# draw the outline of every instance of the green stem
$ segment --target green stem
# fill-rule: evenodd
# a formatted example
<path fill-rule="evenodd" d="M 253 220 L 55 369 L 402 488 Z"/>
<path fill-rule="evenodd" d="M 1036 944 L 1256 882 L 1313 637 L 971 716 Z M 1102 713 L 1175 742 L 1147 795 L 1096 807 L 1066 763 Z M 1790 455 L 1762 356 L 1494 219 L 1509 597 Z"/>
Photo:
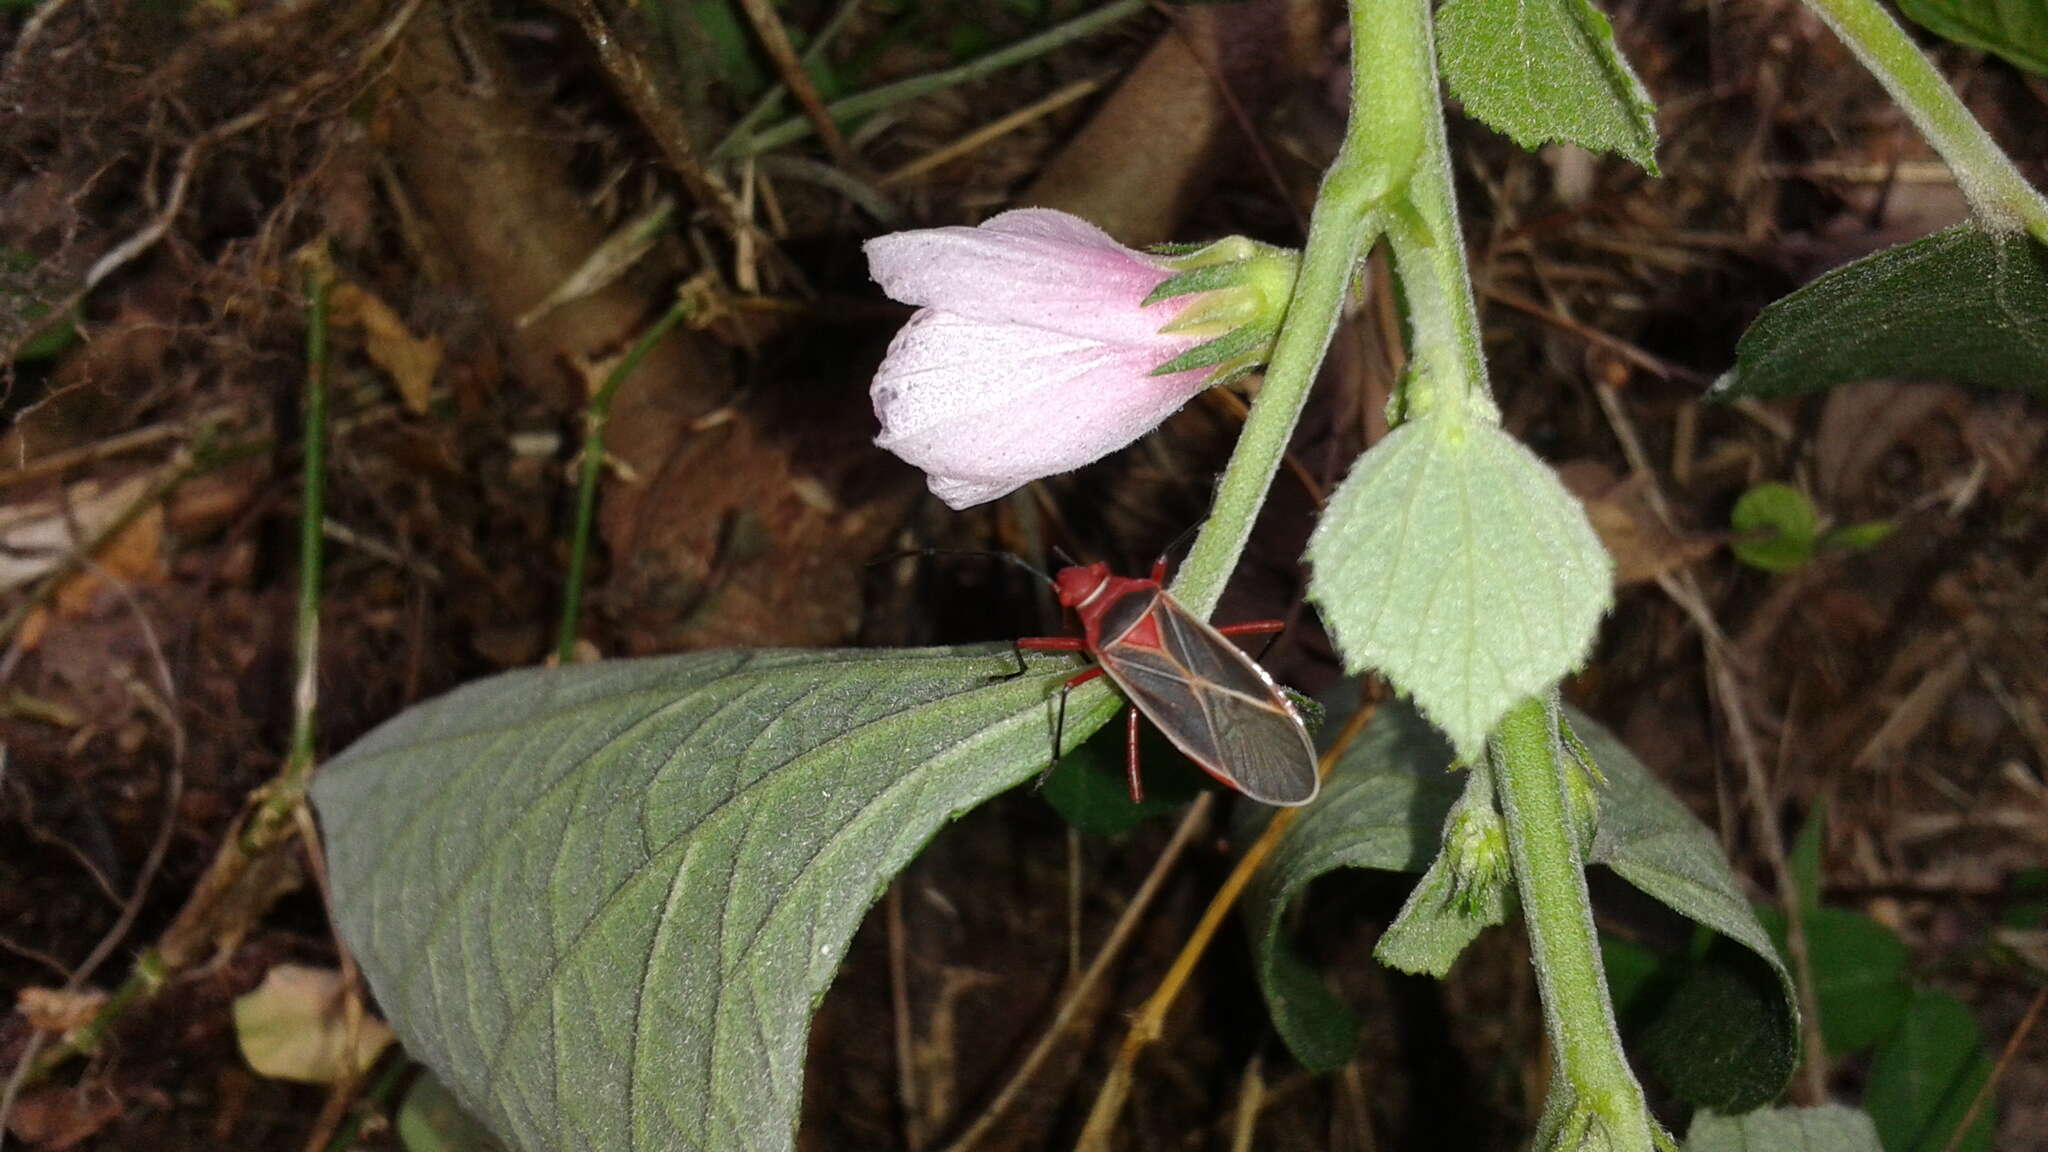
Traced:
<path fill-rule="evenodd" d="M 1402 287 L 1410 333 L 1410 369 L 1400 391 L 1397 417 L 1405 419 L 1430 413 L 1461 422 L 1472 417 L 1498 424 L 1480 341 L 1480 327 L 1466 260 L 1441 101 L 1431 99 L 1423 115 L 1419 161 L 1409 183 L 1406 202 L 1387 227 L 1394 272 Z M 1427 92 L 1438 91 L 1431 31 L 1425 9 L 1421 23 L 1418 69 L 1426 69 Z"/>
<path fill-rule="evenodd" d="M 1347 136 L 1319 191 L 1292 296 L 1262 385 L 1218 488 L 1215 505 L 1175 579 L 1172 592 L 1182 604 L 1203 617 L 1212 613 L 1243 551 L 1329 345 L 1355 269 L 1383 228 L 1390 207 L 1403 193 L 1420 157 L 1425 125 L 1437 100 L 1429 42 L 1427 0 L 1351 0 L 1353 93 Z"/>
<path fill-rule="evenodd" d="M 1516 878 L 1557 1073 L 1536 1146 L 1541 1150 L 1567 1135 L 1597 1127 L 1607 1136 L 1604 1146 L 1619 1152 L 1649 1152 L 1658 1146 L 1641 1087 L 1626 1062 L 1612 1009 L 1595 933 L 1567 773 L 1580 771 L 1562 752 L 1555 702 L 1533 697 L 1514 707 L 1495 728 L 1489 744 Z"/>
<path fill-rule="evenodd" d="M 1899 24 L 1874 0 L 1805 0 L 1836 33 L 1909 116 L 1930 145 L 1945 159 L 1983 226 L 1993 232 L 2029 231 L 2048 244 L 2048 201 L 2030 185 Z"/>
<path fill-rule="evenodd" d="M 680 297 L 635 343 L 615 365 L 587 405 L 584 415 L 585 434 L 581 450 L 577 501 L 557 644 L 557 662 L 568 663 L 574 655 L 597 490 L 604 463 L 604 434 L 615 394 L 649 353 L 692 310 L 689 303 Z"/>
<path fill-rule="evenodd" d="M 293 724 L 284 782 L 287 791 L 300 794 L 313 765 L 319 641 L 319 615 L 323 559 L 324 471 L 328 406 L 328 319 L 332 277 L 322 262 L 315 262 L 307 271 L 309 317 L 306 340 L 307 386 L 304 404 L 302 507 L 301 512 L 299 594 L 297 606 Z"/>
<path fill-rule="evenodd" d="M 1147 0 L 1116 0 L 1059 25 L 961 65 L 916 76 L 838 100 L 826 107 L 833 121 L 842 123 L 919 97 L 984 78 L 996 72 L 1040 56 L 1070 42 L 1092 34 L 1147 8 Z M 732 132 L 710 155 L 714 161 L 764 153 L 815 133 L 815 126 L 805 117 L 792 117 L 751 136 Z"/>

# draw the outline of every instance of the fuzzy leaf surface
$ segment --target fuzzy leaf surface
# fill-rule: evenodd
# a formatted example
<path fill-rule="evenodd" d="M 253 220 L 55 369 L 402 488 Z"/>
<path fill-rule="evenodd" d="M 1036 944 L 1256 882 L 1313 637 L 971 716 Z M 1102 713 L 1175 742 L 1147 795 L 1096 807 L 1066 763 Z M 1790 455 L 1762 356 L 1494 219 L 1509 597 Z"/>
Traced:
<path fill-rule="evenodd" d="M 1880 377 L 1948 381 L 2048 396 L 2048 247 L 2023 234 L 1994 234 L 1968 223 L 1877 253 L 1827 273 L 1764 309 L 1738 341 L 1736 366 L 1718 380 L 1710 394 L 1716 398 L 1789 396 Z"/>
<path fill-rule="evenodd" d="M 1730 1117 L 1703 1111 L 1695 1116 L 1687 1134 L 1684 1152 L 1884 1152 L 1869 1116 L 1840 1105 L 1831 1104 L 1816 1107 L 1763 1110 Z"/>
<path fill-rule="evenodd" d="M 1496 426 L 1426 417 L 1402 425 L 1360 458 L 1331 501 L 1309 544 L 1310 592 L 1352 672 L 1376 670 L 1414 699 L 1466 760 L 1477 759 L 1492 726 L 1515 703 L 1556 683 L 1583 662 L 1611 599 L 1612 565 L 1582 508 L 1541 460 Z"/>
<path fill-rule="evenodd" d="M 408 1051 L 435 1072 L 470 1112 L 523 1152 L 752 1152 L 793 1147 L 809 1020 L 866 909 L 944 822 L 1033 774 L 1049 757 L 1051 695 L 1077 665 L 1067 657 L 1036 659 L 1020 678 L 1009 649 L 719 652 L 514 672 L 471 685 L 400 714 L 325 766 L 315 784 L 339 926 Z M 1077 690 L 1068 708 L 1067 738 L 1077 742 L 1115 711 L 1112 693 Z"/>
<path fill-rule="evenodd" d="M 1556 140 L 1625 156 L 1652 174 L 1657 174 L 1655 109 L 1649 95 L 1619 49 L 1607 18 L 1587 0 L 1449 0 L 1438 12 L 1439 55 L 1446 82 L 1469 114 L 1507 135 L 1526 149 Z"/>

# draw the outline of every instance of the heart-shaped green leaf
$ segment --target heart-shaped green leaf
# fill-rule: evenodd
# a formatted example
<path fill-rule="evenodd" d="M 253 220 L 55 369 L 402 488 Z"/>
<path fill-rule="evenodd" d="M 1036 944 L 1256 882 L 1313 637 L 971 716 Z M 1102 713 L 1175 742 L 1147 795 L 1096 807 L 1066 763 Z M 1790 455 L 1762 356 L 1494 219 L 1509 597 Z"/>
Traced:
<path fill-rule="evenodd" d="M 1684 1152 L 1883 1152 L 1870 1118 L 1852 1109 L 1833 1104 L 1814 1107 L 1757 1111 L 1728 1117 L 1704 1110 L 1696 1115 L 1688 1131 Z"/>
<path fill-rule="evenodd" d="M 1449 0 L 1437 14 L 1439 52 L 1445 79 L 1467 112 L 1529 149 L 1556 140 L 1623 155 L 1653 174 L 1657 174 L 1655 109 L 1651 99 L 1616 44 L 1609 21 L 1586 0 Z"/>
<path fill-rule="evenodd" d="M 1593 721 L 1567 707 L 1566 715 L 1607 782 L 1598 786 L 1599 828 L 1590 856 L 1642 891 L 1718 935 L 1726 960 L 1700 966 L 1700 972 L 1727 976 L 1720 986 L 1741 991 L 1756 1003 L 1752 1012 L 1723 1012 L 1687 1025 L 1700 1053 L 1740 1052 L 1744 1058 L 1695 1069 L 1681 1056 L 1660 1065 L 1660 1074 L 1690 1100 L 1711 1099 L 1732 1111 L 1754 1106 L 1774 1096 L 1791 1072 L 1797 1033 L 1795 990 L 1767 935 L 1750 910 L 1712 835 L 1620 742 Z M 1387 704 L 1332 768 L 1319 801 L 1301 813 L 1249 887 L 1243 904 L 1259 977 L 1278 1031 L 1305 1066 L 1321 1070 L 1342 1064 L 1355 1044 L 1355 1023 L 1307 966 L 1287 948 L 1280 927 L 1287 908 L 1313 879 L 1340 866 L 1422 872 L 1436 850 L 1441 823 L 1460 793 L 1463 779 L 1447 770 L 1452 749 L 1407 706 Z"/>
<path fill-rule="evenodd" d="M 1804 910 L 1803 926 L 1822 1033 L 1830 1054 L 1839 1057 L 1862 1051 L 1895 1034 L 1913 992 L 1907 974 L 1907 951 L 1894 933 L 1872 919 L 1846 909 L 1817 907 Z M 1777 909 L 1764 909 L 1760 916 L 1775 941 L 1784 941 L 1784 916 Z"/>
<path fill-rule="evenodd" d="M 2048 5 L 2038 0 L 1900 0 L 1900 8 L 1909 18 L 1947 39 L 1997 54 L 2017 66 L 2048 77 Z"/>
<path fill-rule="evenodd" d="M 1032 774 L 1048 760 L 1052 694 L 1075 666 L 1070 658 L 1036 659 L 1021 677 L 1007 647 L 964 650 L 716 653 L 516 672 L 472 685 L 401 714 L 323 768 L 316 784 L 338 925 L 409 1052 L 435 1071 L 471 1112 L 524 1151 L 737 1152 L 792 1148 L 809 1020 L 867 907 L 944 822 Z M 1066 713 L 1069 745 L 1101 725 L 1120 703 L 1109 691 L 1076 690 Z"/>
<path fill-rule="evenodd" d="M 1947 381 L 2048 395 L 2048 247 L 2022 233 L 1989 233 L 1974 224 L 1963 224 L 1914 242 L 1887 249 L 1827 273 L 1767 307 L 1738 341 L 1736 366 L 1717 381 L 1710 395 L 1715 398 L 1787 396 L 1880 377 Z"/>
<path fill-rule="evenodd" d="M 1489 730 L 1514 703 L 1551 687 L 1583 662 L 1611 597 L 1612 566 L 1582 508 L 1546 465 L 1497 426 L 1431 416 L 1404 423 L 1362 456 L 1331 501 L 1309 544 L 1310 591 L 1352 671 L 1377 670 L 1416 701 L 1468 761 L 1478 758 Z"/>

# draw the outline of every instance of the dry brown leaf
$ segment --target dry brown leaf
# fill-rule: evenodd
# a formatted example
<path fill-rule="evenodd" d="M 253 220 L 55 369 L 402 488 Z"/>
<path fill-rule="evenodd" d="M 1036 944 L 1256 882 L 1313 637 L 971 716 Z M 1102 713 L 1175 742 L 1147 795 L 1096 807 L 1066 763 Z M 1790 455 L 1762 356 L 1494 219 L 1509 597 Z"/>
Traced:
<path fill-rule="evenodd" d="M 89 1022 L 99 1011 L 106 999 L 106 993 L 96 990 L 72 991 L 54 988 L 32 986 L 21 989 L 17 997 L 17 1010 L 38 1031 L 56 1034 L 66 1033 Z"/>
<path fill-rule="evenodd" d="M 133 584 L 157 584 L 164 580 L 168 570 L 163 557 L 164 510 L 162 504 L 154 504 L 139 515 L 103 546 L 95 558 L 96 565 L 79 571 L 61 584 L 54 594 L 53 604 L 60 617 L 77 618 L 88 615 L 99 592 L 110 578 Z"/>
<path fill-rule="evenodd" d="M 417 416 L 428 411 L 433 383 L 444 354 L 442 342 L 436 336 L 415 337 L 397 314 L 385 301 L 360 286 L 343 280 L 335 284 L 330 303 L 330 322 L 338 327 L 360 328 L 364 332 L 365 350 L 372 362 L 390 377 L 406 409 Z"/>
<path fill-rule="evenodd" d="M 15 1099 L 7 1124 L 8 1130 L 25 1143 L 56 1152 L 76 1146 L 96 1134 L 121 1112 L 120 1100 L 103 1081 L 88 1080 L 78 1086 L 54 1085 L 25 1092 Z"/>
<path fill-rule="evenodd" d="M 91 480 L 72 485 L 61 500 L 54 498 L 38 499 L 0 508 L 0 593 L 28 584 L 57 569 L 81 544 L 97 538 L 121 518 L 148 491 L 149 477 L 138 475 L 108 486 Z M 98 558 L 103 565 L 109 562 L 108 554 L 120 541 L 111 541 Z"/>
<path fill-rule="evenodd" d="M 1906 442 L 1924 422 L 1945 410 L 1958 414 L 1968 409 L 1968 395 L 1952 385 L 1878 380 L 1833 389 L 1828 393 L 1815 437 L 1815 478 L 1819 497 L 1829 509 L 1852 505 L 1863 497 L 1873 469 L 1896 446 Z"/>
<path fill-rule="evenodd" d="M 260 987 L 234 1001 L 233 1014 L 238 1046 L 252 1069 L 266 1077 L 305 1083 L 330 1083 L 368 1069 L 394 1037 L 384 1022 L 363 1014 L 351 1024 L 347 998 L 339 972 L 282 963 L 269 971 Z"/>
<path fill-rule="evenodd" d="M 1567 489 L 1581 501 L 1598 536 L 1615 563 L 1615 581 L 1617 588 L 1648 582 L 1712 554 L 1721 544 L 1713 537 L 1678 535 L 1668 528 L 1647 500 L 1648 477 L 1636 476 L 1619 481 L 1606 466 L 1596 461 L 1581 460 L 1566 463 L 1556 470 Z"/>

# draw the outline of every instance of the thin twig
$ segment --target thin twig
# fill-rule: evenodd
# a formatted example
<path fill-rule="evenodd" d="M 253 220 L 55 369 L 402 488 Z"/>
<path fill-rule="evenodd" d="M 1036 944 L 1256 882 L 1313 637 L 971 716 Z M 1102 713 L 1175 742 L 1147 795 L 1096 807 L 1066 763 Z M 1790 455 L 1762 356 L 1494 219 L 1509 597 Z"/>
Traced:
<path fill-rule="evenodd" d="M 363 50 L 353 56 L 349 70 L 323 69 L 241 113 L 199 134 L 182 150 L 162 205 L 143 226 L 97 259 L 78 286 L 0 352 L 0 364 L 11 360 L 19 349 L 42 335 L 49 328 L 66 320 L 100 282 L 160 243 L 183 210 L 199 167 L 215 147 L 283 113 L 301 111 L 314 96 L 327 88 L 354 82 L 392 45 L 425 0 L 406 0 L 395 14 L 370 38 Z"/>
<path fill-rule="evenodd" d="M 892 1025 L 897 1076 L 898 1101 L 903 1117 L 905 1146 L 908 1152 L 918 1152 L 924 1145 L 924 1125 L 916 1074 L 915 1045 L 910 1006 L 906 935 L 902 904 L 903 880 L 899 878 L 887 891 L 885 901 Z"/>
<path fill-rule="evenodd" d="M 980 149 L 995 140 L 1094 93 L 1107 84 L 1109 77 L 1100 76 L 1079 80 L 1064 86 L 1044 98 L 979 127 L 955 140 L 887 172 L 876 183 L 883 188 L 902 183 Z"/>
<path fill-rule="evenodd" d="M 188 744 L 186 730 L 179 720 L 176 684 L 163 648 L 148 615 L 126 584 L 102 572 L 103 576 L 134 614 L 158 680 L 158 717 L 165 725 L 171 740 L 171 758 L 165 771 L 162 811 L 158 827 L 120 913 L 89 954 L 66 978 L 63 989 L 69 993 L 79 990 L 130 933 L 166 856 L 177 822 L 184 784 L 183 766 Z M 9 1116 L 20 1089 L 39 1075 L 45 1066 L 41 1058 L 45 1037 L 38 1032 L 25 1047 L 0 1094 L 0 1147 L 4 1147 Z M 117 1010 L 117 996 L 104 1002 L 88 1028 Z"/>
<path fill-rule="evenodd" d="M 762 121 L 777 112 L 788 89 L 778 84 L 769 88 L 757 101 L 728 131 L 708 155 L 709 161 L 716 163 L 732 156 L 739 143 L 745 140 Z M 825 51 L 861 6 L 862 0 L 845 0 L 807 46 L 800 60 L 806 69 L 822 59 Z"/>
<path fill-rule="evenodd" d="M 1194 801 L 1092 961 L 1061 1004 L 1050 1024 L 997 1094 L 966 1131 L 949 1145 L 946 1152 L 967 1152 L 983 1140 L 1032 1081 L 1116 959 L 1120 957 L 1143 916 L 1189 843 L 1205 824 L 1215 795 L 1205 791 Z"/>
<path fill-rule="evenodd" d="M 650 67 L 612 29 L 594 0 L 558 0 L 577 22 L 597 54 L 600 65 L 635 117 L 645 126 L 668 167 L 681 179 L 700 208 L 708 212 L 731 237 L 749 236 L 766 247 L 773 247 L 742 211 L 734 193 L 717 174 L 706 167 L 678 117 L 653 80 Z"/>
<path fill-rule="evenodd" d="M 1108 27 L 1144 9 L 1147 0 L 1113 0 L 1109 4 L 961 65 L 915 76 L 835 101 L 826 108 L 834 122 L 842 122 L 980 79 L 1006 68 L 1035 58 Z M 747 156 L 779 148 L 812 133 L 810 120 L 800 116 L 777 124 L 714 151 L 714 158 Z"/>
<path fill-rule="evenodd" d="M 1941 1152 L 1957 1152 L 1978 1116 L 2034 1026 L 2048 998 L 2048 986 L 2039 989 L 2028 1009 L 2003 1048 L 1990 1074 L 1978 1090 Z"/>
<path fill-rule="evenodd" d="M 132 430 L 89 444 L 36 457 L 0 474 L 0 490 L 59 475 L 74 468 L 95 464 L 166 441 L 202 435 L 231 421 L 235 415 L 234 407 L 222 406 L 201 413 L 191 418 L 167 421 Z"/>
<path fill-rule="evenodd" d="M 1133 1082 L 1135 1065 L 1140 1054 L 1163 1035 L 1166 1016 L 1237 899 L 1300 813 L 1299 807 L 1279 809 L 1257 839 L 1247 849 L 1214 896 L 1169 969 L 1134 1020 L 1099 1091 L 1076 1146 L 1082 1152 L 1105 1150 Z M 1376 708 L 1365 703 L 1351 716 L 1319 758 L 1319 772 L 1326 776 L 1343 752 L 1370 721 Z"/>
<path fill-rule="evenodd" d="M 1609 350 L 1630 363 L 1662 379 L 1682 382 L 1703 388 L 1712 383 L 1708 375 L 1661 358 L 1621 338 L 1584 323 L 1513 290 L 1490 281 L 1482 290 L 1486 298 L 1526 314 L 1584 341 Z"/>
<path fill-rule="evenodd" d="M 1187 27 L 1179 11 L 1164 0 L 1148 0 L 1150 6 L 1168 21 L 1170 27 L 1214 86 L 1220 100 L 1251 148 L 1277 199 L 1286 206 L 1297 226 L 1297 234 L 1305 238 L 1308 232 L 1308 220 L 1288 186 L 1275 159 L 1249 113 L 1237 96 L 1225 72 L 1208 50 Z"/>
<path fill-rule="evenodd" d="M 689 300 L 679 295 L 675 303 L 641 335 L 628 352 L 615 364 L 589 402 L 584 414 L 585 432 L 579 476 L 577 503 L 556 653 L 558 661 L 565 664 L 574 658 L 590 536 L 594 518 L 596 492 L 604 460 L 603 440 L 610 409 L 619 388 L 660 341 L 693 310 Z"/>
<path fill-rule="evenodd" d="M 843 168 L 857 169 L 859 164 L 810 77 L 770 0 L 739 0 L 763 47 L 781 75 L 783 82 L 795 97 L 834 161 Z"/>

